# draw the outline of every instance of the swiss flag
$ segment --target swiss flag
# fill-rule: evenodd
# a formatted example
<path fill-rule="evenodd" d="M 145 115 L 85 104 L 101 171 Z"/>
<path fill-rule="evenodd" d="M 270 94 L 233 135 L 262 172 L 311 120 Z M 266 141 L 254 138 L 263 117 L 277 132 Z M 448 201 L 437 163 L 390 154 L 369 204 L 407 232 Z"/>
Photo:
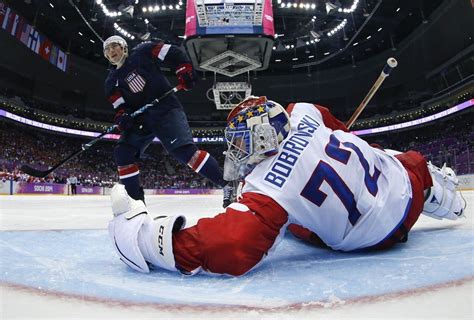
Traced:
<path fill-rule="evenodd" d="M 49 61 L 51 55 L 52 49 L 52 41 L 45 37 L 41 37 L 40 40 L 40 42 L 39 55 L 46 60 Z"/>

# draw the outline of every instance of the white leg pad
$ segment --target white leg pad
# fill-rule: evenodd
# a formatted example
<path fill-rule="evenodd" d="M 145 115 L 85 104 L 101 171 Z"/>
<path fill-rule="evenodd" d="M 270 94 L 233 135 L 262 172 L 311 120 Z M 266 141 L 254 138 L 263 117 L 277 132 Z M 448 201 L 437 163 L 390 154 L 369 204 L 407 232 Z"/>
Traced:
<path fill-rule="evenodd" d="M 162 216 L 156 217 L 153 221 L 148 215 L 148 219 L 144 223 L 138 235 L 138 246 L 146 261 L 156 267 L 166 269 L 172 271 L 177 271 L 175 264 L 173 249 L 172 238 L 173 233 L 181 230 L 184 226 L 186 221 L 184 216 Z"/>
<path fill-rule="evenodd" d="M 466 204 L 460 193 L 457 189 L 459 182 L 453 170 L 445 165 L 441 168 L 436 167 L 429 162 L 428 166 L 433 182 L 428 198 L 424 203 L 423 214 L 438 219 L 444 219 L 454 220 L 463 215 Z"/>

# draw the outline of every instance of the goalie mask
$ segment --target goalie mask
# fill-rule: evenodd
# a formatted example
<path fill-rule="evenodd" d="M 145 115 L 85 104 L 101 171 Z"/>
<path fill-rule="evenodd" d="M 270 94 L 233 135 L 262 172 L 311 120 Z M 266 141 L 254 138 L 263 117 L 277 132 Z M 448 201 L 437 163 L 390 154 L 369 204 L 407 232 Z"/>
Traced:
<path fill-rule="evenodd" d="M 273 101 L 267 100 L 266 97 L 249 97 L 234 108 L 230 113 L 227 119 L 228 124 L 225 130 L 225 137 L 228 148 L 225 153 L 226 155 L 224 167 L 224 179 L 228 181 L 242 179 L 259 163 L 268 157 L 275 155 L 278 151 L 279 143 L 283 141 L 287 136 L 290 130 L 290 123 L 289 116 L 281 105 Z"/>
<path fill-rule="evenodd" d="M 103 44 L 103 49 L 104 57 L 112 64 L 117 66 L 121 66 L 128 55 L 128 47 L 127 43 L 124 38 L 123 38 L 119 36 L 115 35 L 106 39 Z M 111 49 L 118 44 L 123 50 L 122 54 L 118 60 L 113 57 L 108 52 L 113 50 Z"/>

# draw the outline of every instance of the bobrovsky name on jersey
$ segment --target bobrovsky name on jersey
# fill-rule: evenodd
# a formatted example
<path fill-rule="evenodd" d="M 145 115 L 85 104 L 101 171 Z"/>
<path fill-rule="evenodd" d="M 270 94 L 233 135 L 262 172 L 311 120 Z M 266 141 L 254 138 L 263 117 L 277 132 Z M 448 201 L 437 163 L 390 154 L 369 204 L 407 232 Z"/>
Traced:
<path fill-rule="evenodd" d="M 318 121 L 307 115 L 305 115 L 298 124 L 296 132 L 292 133 L 288 139 L 283 142 L 282 150 L 274 161 L 270 171 L 265 176 L 264 180 L 269 183 L 279 188 L 283 187 L 303 151 L 305 150 L 317 129 L 321 125 Z"/>

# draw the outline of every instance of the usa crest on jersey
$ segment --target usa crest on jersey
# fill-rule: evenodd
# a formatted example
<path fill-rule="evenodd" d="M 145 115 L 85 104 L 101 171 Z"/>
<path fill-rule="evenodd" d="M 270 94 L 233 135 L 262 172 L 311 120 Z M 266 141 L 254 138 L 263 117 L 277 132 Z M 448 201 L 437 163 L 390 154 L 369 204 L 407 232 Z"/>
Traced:
<path fill-rule="evenodd" d="M 125 79 L 130 89 L 133 93 L 137 93 L 143 91 L 144 87 L 145 87 L 146 83 L 145 79 L 140 75 L 134 71 L 130 73 L 129 73 Z"/>

